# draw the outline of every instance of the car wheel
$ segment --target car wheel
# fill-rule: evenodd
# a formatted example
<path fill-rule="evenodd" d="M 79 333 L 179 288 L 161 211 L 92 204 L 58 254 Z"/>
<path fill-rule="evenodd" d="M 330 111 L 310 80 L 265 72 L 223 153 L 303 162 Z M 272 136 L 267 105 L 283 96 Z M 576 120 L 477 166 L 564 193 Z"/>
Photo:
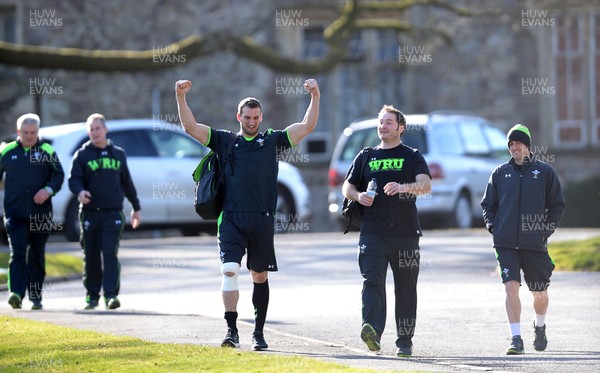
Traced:
<path fill-rule="evenodd" d="M 68 241 L 73 242 L 79 241 L 80 235 L 79 207 L 79 203 L 76 199 L 72 199 L 70 202 L 66 211 L 64 226 L 64 233 Z"/>
<path fill-rule="evenodd" d="M 463 229 L 472 227 L 472 222 L 471 203 L 468 195 L 466 192 L 462 192 L 459 196 L 455 203 L 454 210 L 452 216 L 452 226 Z"/>
<path fill-rule="evenodd" d="M 277 188 L 278 193 L 276 209 L 275 222 L 275 233 L 283 233 L 287 230 L 284 228 L 292 224 L 297 223 L 298 217 L 296 217 L 296 211 L 294 201 L 292 196 L 288 189 L 284 186 L 280 184 Z"/>

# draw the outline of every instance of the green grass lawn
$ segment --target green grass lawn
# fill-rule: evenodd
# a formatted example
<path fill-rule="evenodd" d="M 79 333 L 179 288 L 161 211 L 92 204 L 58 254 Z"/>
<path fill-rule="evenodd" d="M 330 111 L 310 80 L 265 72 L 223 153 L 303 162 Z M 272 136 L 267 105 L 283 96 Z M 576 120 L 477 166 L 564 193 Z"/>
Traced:
<path fill-rule="evenodd" d="M 82 273 L 83 267 L 83 262 L 81 258 L 66 254 L 59 253 L 55 254 L 46 254 L 46 276 L 63 276 L 75 273 Z M 8 268 L 9 257 L 9 253 L 4 253 L 0 253 L 0 268 Z M 6 284 L 7 280 L 6 274 L 0 274 L 0 284 Z"/>
<path fill-rule="evenodd" d="M 583 240 L 563 241 L 549 244 L 549 253 L 556 265 L 556 270 L 573 271 L 600 271 L 600 237 L 595 237 Z"/>
<path fill-rule="evenodd" d="M 374 370 L 352 368 L 303 357 L 281 356 L 270 353 L 244 352 L 234 349 L 217 348 L 193 345 L 155 343 L 129 337 L 120 337 L 49 324 L 41 322 L 5 316 L 0 316 L 0 328 L 3 336 L 0 340 L 0 370 L 10 372 L 33 371 L 56 372 L 72 371 L 81 372 L 194 372 L 208 371 L 217 372 L 378 372 Z"/>

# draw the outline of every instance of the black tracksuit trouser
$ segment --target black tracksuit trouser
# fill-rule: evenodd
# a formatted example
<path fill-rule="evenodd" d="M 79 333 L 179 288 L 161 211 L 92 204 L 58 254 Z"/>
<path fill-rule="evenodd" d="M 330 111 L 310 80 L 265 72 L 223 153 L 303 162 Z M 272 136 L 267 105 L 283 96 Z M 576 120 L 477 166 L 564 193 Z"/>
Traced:
<path fill-rule="evenodd" d="M 118 248 L 125 221 L 122 211 L 116 210 L 98 211 L 82 210 L 80 214 L 81 233 L 80 240 L 84 255 L 84 267 L 83 282 L 86 289 L 86 299 L 98 301 L 100 296 L 100 291 L 104 289 L 104 296 L 107 300 L 118 295 L 120 288 L 120 264 L 118 258 Z"/>
<path fill-rule="evenodd" d="M 23 299 L 27 291 L 30 301 L 42 301 L 42 290 L 45 277 L 45 247 L 49 234 L 49 229 L 36 229 L 40 224 L 34 222 L 30 219 L 9 218 L 5 218 L 5 228 L 8 236 L 10 248 L 10 257 L 8 273 L 8 290 L 17 294 Z M 47 228 L 44 222 L 40 225 Z"/>
<path fill-rule="evenodd" d="M 385 328 L 386 322 L 386 279 L 388 263 L 391 267 L 394 280 L 395 294 L 395 315 L 397 340 L 396 346 L 401 347 L 411 346 L 416 326 L 417 297 L 417 283 L 419 271 L 420 260 L 419 237 L 395 238 L 361 234 L 359 239 L 358 256 L 359 268 L 364 279 L 362 293 L 362 322 L 371 324 L 381 336 Z"/>

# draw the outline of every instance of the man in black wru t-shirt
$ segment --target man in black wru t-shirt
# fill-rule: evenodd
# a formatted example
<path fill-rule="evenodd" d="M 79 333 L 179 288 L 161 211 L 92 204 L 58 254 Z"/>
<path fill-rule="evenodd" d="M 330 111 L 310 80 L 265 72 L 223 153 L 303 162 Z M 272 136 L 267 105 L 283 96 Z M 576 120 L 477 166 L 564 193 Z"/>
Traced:
<path fill-rule="evenodd" d="M 420 259 L 419 237 L 422 235 L 415 202 L 416 196 L 431 192 L 431 178 L 427 163 L 419 151 L 403 144 L 401 139 L 406 127 L 406 121 L 402 112 L 390 105 L 384 105 L 378 116 L 380 123 L 377 129 L 381 143 L 373 149 L 363 149 L 354 160 L 347 178 L 342 187 L 342 192 L 346 198 L 359 202 L 363 207 L 363 219 L 358 246 L 358 260 L 361 273 L 364 279 L 362 293 L 362 322 L 361 337 L 371 351 L 379 351 L 381 336 L 384 330 L 386 321 L 386 275 L 388 263 L 391 267 L 394 279 L 395 293 L 395 315 L 397 331 L 396 355 L 400 357 L 412 356 L 412 338 L 415 332 L 417 300 L 417 283 Z M 370 179 L 376 179 L 378 187 L 374 198 L 364 192 Z M 370 157 L 361 179 L 360 171 L 362 160 L 366 156 Z"/>
<path fill-rule="evenodd" d="M 222 294 L 228 331 L 221 345 L 223 347 L 239 347 L 239 337 L 236 323 L 239 294 L 237 278 L 243 256 L 247 253 L 247 263 L 254 285 L 252 299 L 255 312 L 255 326 L 252 338 L 254 351 L 269 348 L 264 338 L 263 331 L 269 300 L 268 271 L 278 271 L 274 249 L 274 213 L 276 209 L 278 164 L 276 156 L 278 152 L 296 145 L 316 127 L 318 117 L 320 94 L 317 82 L 313 79 L 309 79 L 304 82 L 304 87 L 311 96 L 310 104 L 302 121 L 290 125 L 282 131 L 269 129 L 265 132 L 259 132 L 262 114 L 260 101 L 250 97 L 242 100 L 238 106 L 237 118 L 240 128 L 233 150 L 224 170 L 225 180 L 225 193 L 223 210 L 218 219 L 218 242 L 222 267 Z M 185 97 L 193 84 L 187 80 L 181 80 L 176 83 L 176 97 L 181 123 L 185 131 L 201 143 L 223 157 L 228 139 L 235 135 L 225 130 L 216 130 L 204 124 L 197 123 L 187 104 Z"/>

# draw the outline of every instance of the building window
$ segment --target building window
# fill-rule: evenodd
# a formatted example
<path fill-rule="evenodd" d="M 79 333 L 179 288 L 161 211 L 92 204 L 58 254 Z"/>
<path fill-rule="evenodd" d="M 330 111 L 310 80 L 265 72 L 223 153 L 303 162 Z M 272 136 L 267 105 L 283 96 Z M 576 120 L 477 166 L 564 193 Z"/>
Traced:
<path fill-rule="evenodd" d="M 578 147 L 585 146 L 588 142 L 586 128 L 586 98 L 587 94 L 585 80 L 585 53 L 583 31 L 584 19 L 578 15 L 557 17 L 557 24 L 553 31 L 552 46 L 553 44 L 554 73 L 556 80 L 556 91 L 554 95 L 555 105 L 555 112 L 554 141 L 556 145 L 563 147 Z"/>
<path fill-rule="evenodd" d="M 590 32 L 592 39 L 591 45 L 592 49 L 590 65 L 591 78 L 590 80 L 591 84 L 592 120 L 592 141 L 595 146 L 600 146 L 600 15 L 590 15 L 591 27 L 592 32 Z"/>
<path fill-rule="evenodd" d="M 396 30 L 377 30 L 377 57 L 378 61 L 383 62 L 392 62 L 397 63 L 399 56 L 399 44 Z"/>
<path fill-rule="evenodd" d="M 14 7 L 0 7 L 0 40 L 12 43 L 16 43 L 16 11 Z"/>
<path fill-rule="evenodd" d="M 361 31 L 353 31 L 347 43 L 347 46 L 345 62 L 358 62 L 364 59 L 365 54 L 362 41 L 362 35 Z"/>
<path fill-rule="evenodd" d="M 324 29 L 321 27 L 317 28 L 310 28 L 304 29 L 304 48 L 302 53 L 302 57 L 309 59 L 316 59 L 323 58 L 327 54 L 328 48 L 323 36 Z"/>

